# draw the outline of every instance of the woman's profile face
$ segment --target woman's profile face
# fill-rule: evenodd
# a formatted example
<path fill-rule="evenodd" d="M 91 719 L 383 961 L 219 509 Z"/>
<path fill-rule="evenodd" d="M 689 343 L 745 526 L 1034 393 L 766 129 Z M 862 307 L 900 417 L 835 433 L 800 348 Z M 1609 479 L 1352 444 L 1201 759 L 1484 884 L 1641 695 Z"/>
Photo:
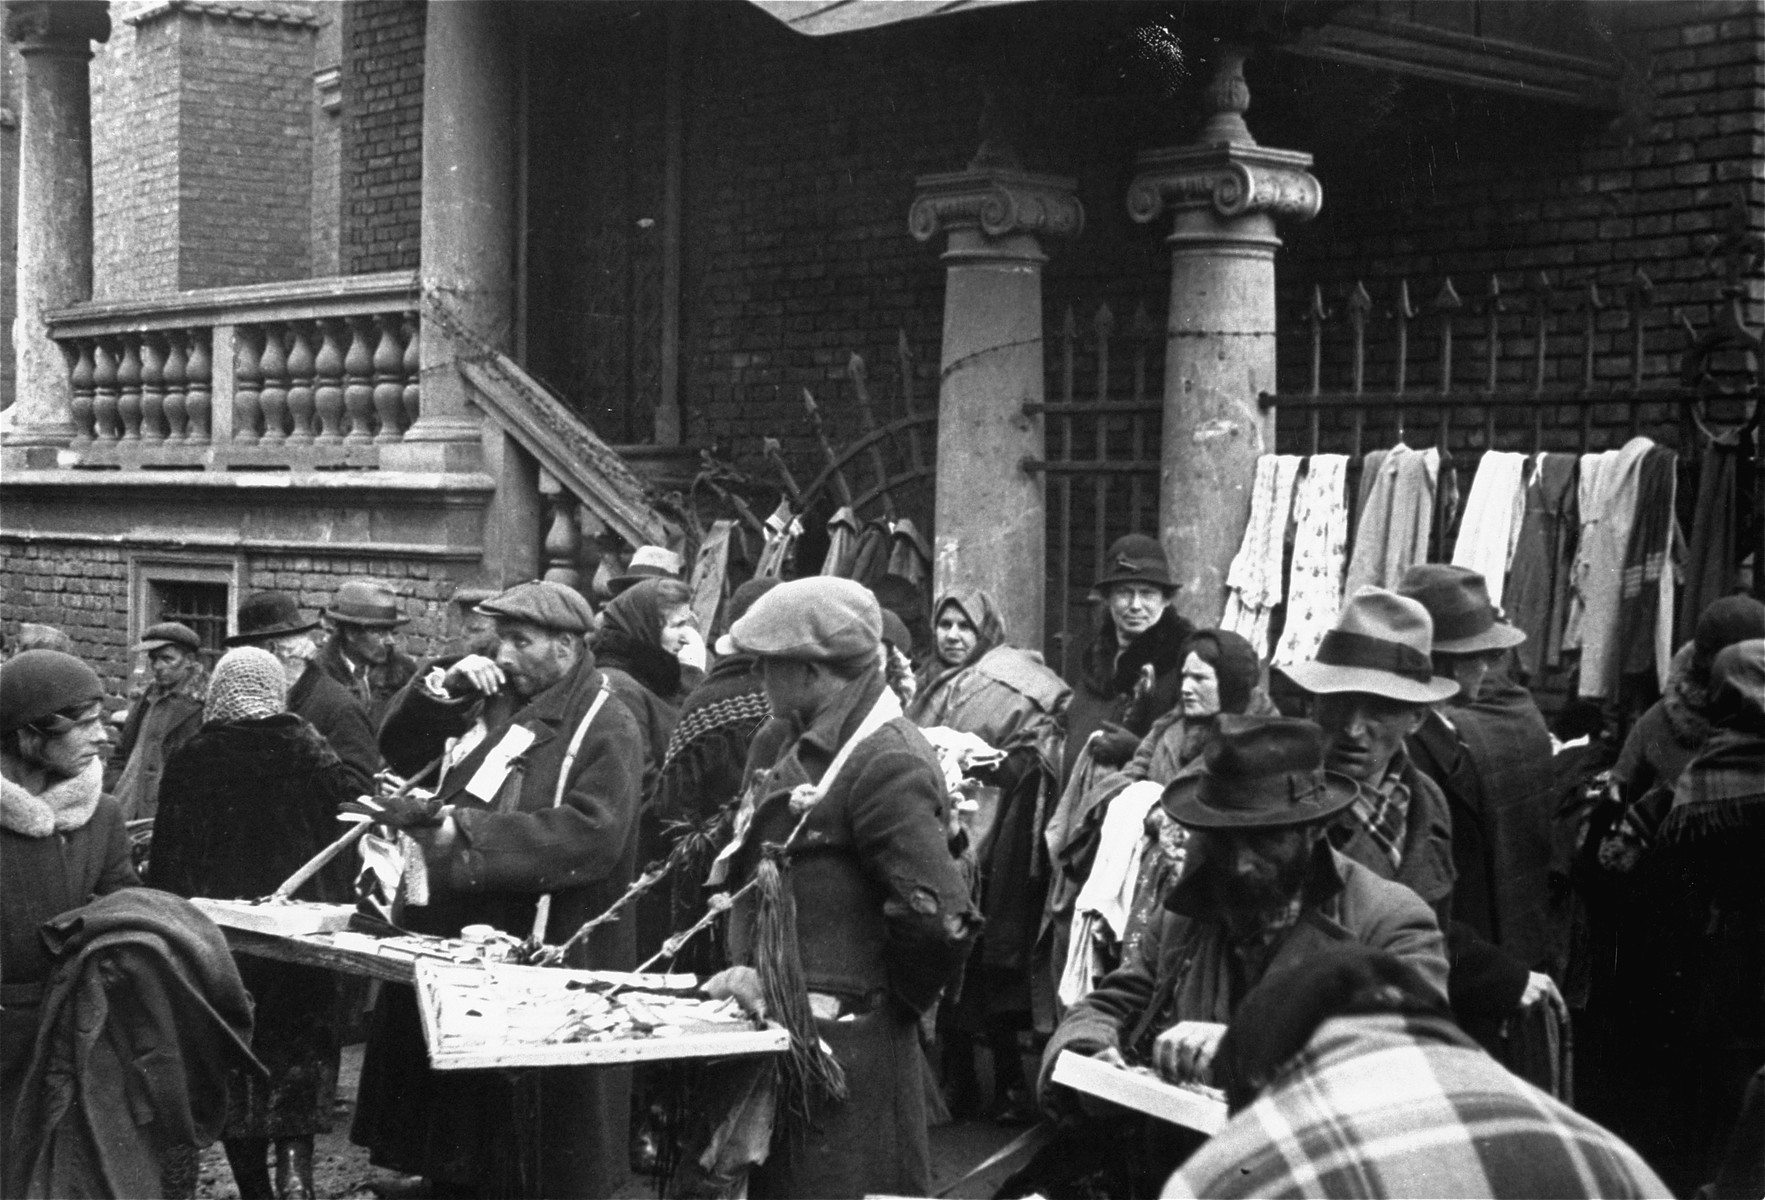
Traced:
<path fill-rule="evenodd" d="M 1182 668 L 1181 700 L 1184 716 L 1193 719 L 1210 717 L 1220 712 L 1219 685 L 1218 676 L 1213 666 L 1196 653 L 1190 652 Z"/>
<path fill-rule="evenodd" d="M 936 649 L 940 662 L 947 667 L 959 667 L 965 665 L 978 645 L 978 635 L 976 629 L 956 604 L 947 604 L 939 613 L 935 629 L 935 639 Z"/>
<path fill-rule="evenodd" d="M 684 631 L 694 627 L 695 618 L 690 606 L 684 602 L 668 609 L 663 615 L 662 626 L 660 633 L 660 647 L 671 656 L 677 654 L 683 642 Z"/>
<path fill-rule="evenodd" d="M 1129 582 L 1115 585 L 1109 589 L 1107 602 L 1120 642 L 1124 644 L 1133 640 L 1157 623 L 1168 604 L 1168 597 L 1164 591 L 1150 584 Z"/>

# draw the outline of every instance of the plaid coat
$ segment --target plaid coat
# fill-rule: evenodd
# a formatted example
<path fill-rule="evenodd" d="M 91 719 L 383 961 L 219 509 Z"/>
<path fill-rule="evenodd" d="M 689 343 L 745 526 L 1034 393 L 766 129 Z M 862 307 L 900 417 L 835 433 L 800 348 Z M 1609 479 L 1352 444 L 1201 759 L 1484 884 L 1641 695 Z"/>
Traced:
<path fill-rule="evenodd" d="M 1672 1193 L 1641 1158 L 1616 1136 L 1507 1072 L 1450 1024 L 1434 1018 L 1375 1015 L 1328 1020 L 1263 1093 L 1194 1154 L 1165 1185 L 1165 1197 L 1325 1197 L 1669 1197 Z"/>

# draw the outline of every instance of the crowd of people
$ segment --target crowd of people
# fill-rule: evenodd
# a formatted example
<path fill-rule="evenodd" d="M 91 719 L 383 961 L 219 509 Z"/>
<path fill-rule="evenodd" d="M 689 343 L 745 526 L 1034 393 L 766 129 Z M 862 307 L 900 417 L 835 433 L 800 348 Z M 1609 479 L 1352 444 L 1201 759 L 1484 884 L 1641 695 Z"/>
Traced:
<path fill-rule="evenodd" d="M 644 547 L 601 597 L 538 581 L 481 600 L 449 652 L 419 662 L 399 647 L 400 597 L 376 580 L 346 581 L 317 615 L 281 591 L 244 596 L 217 662 L 194 630 L 168 620 L 143 631 L 144 683 L 114 746 L 99 677 L 45 626 L 24 627 L 0 675 L 0 1022 L 6 1195 L 192 1194 L 194 1148 L 220 1138 L 242 1197 L 313 1196 L 313 1139 L 332 1123 L 341 1046 L 361 1017 L 363 988 L 317 967 L 231 955 L 185 897 L 263 897 L 340 833 L 339 816 L 371 824 L 359 860 L 338 859 L 301 891 L 411 931 L 452 937 L 483 924 L 597 970 L 666 961 L 792 1033 L 777 1070 L 705 1068 L 694 1121 L 667 1121 L 661 1079 L 626 1067 L 440 1072 L 430 1068 L 411 988 L 378 989 L 350 1135 L 379 1165 L 422 1178 L 429 1196 L 608 1196 L 660 1161 L 677 1195 L 929 1195 L 929 1126 L 955 1116 L 1051 1125 L 1052 1136 L 1005 1184 L 1001 1195 L 1746 1196 L 1765 1184 L 1765 603 L 1733 595 L 1708 606 L 1652 709 L 1580 745 L 1560 741 L 1517 669 L 1525 634 L 1506 621 L 1475 570 L 1431 563 L 1347 596 L 1311 658 L 1271 670 L 1246 638 L 1186 621 L 1158 539 L 1130 534 L 1110 547 L 1094 590 L 1099 624 L 1070 681 L 1012 638 L 991 595 L 962 587 L 934 597 L 895 575 L 874 589 L 834 576 L 744 582 L 723 601 L 717 629 L 699 630 L 677 555 Z M 1075 1053 L 1222 1093 L 1233 1116 L 1212 1138 L 1107 1104 L 1054 1081 L 1060 1055 Z M 686 938 L 721 892 L 735 898 L 711 935 Z M 132 1067 L 146 1044 L 169 1047 L 176 1072 Z"/>

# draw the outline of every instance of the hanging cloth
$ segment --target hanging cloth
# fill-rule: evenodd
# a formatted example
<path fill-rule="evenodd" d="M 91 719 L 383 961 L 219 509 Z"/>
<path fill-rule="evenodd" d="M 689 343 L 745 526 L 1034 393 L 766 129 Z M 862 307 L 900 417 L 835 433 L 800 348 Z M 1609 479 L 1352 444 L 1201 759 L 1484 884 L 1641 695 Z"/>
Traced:
<path fill-rule="evenodd" d="M 1539 453 L 1526 494 L 1526 510 L 1503 599 L 1510 620 L 1529 636 L 1515 651 L 1527 678 L 1535 678 L 1546 668 L 1559 664 L 1567 610 L 1570 570 L 1574 559 L 1577 462 L 1573 454 Z"/>
<path fill-rule="evenodd" d="M 842 506 L 828 522 L 830 542 L 820 575 L 849 578 L 856 558 L 859 529 L 857 519 L 851 508 Z"/>
<path fill-rule="evenodd" d="M 1285 625 L 1273 659 L 1277 665 L 1309 660 L 1334 622 L 1341 602 L 1347 528 L 1345 497 L 1347 456 L 1334 454 L 1312 455 L 1307 461 L 1304 476 L 1296 488 L 1294 549 L 1285 607 Z"/>
<path fill-rule="evenodd" d="M 1105 930 L 1118 943 L 1126 931 L 1142 857 L 1147 847 L 1146 816 L 1161 801 L 1163 786 L 1150 780 L 1131 784 L 1109 801 L 1103 820 L 1097 853 L 1088 876 L 1075 901 L 1072 931 L 1058 995 L 1063 1004 L 1070 1006 L 1095 986 L 1099 979 L 1097 945 Z"/>
<path fill-rule="evenodd" d="M 727 591 L 727 580 L 734 521 L 727 519 L 715 520 L 695 558 L 690 585 L 692 592 L 690 605 L 700 630 L 711 631 L 716 628 L 715 619 Z"/>
<path fill-rule="evenodd" d="M 1267 655 L 1271 611 L 1284 600 L 1283 561 L 1287 525 L 1291 514 L 1294 486 L 1303 459 L 1292 455 L 1262 455 L 1258 459 L 1250 518 L 1240 547 L 1227 575 L 1228 597 L 1220 628 L 1247 638 L 1260 658 Z"/>
<path fill-rule="evenodd" d="M 1737 491 L 1737 464 L 1743 455 L 1741 429 L 1733 429 L 1712 438 L 1703 452 L 1685 572 L 1683 601 L 1678 614 L 1678 643 L 1692 640 L 1699 615 L 1711 603 L 1735 591 L 1738 583 L 1738 536 L 1740 501 Z"/>
<path fill-rule="evenodd" d="M 922 585 L 929 579 L 931 558 L 929 546 L 910 518 L 902 517 L 894 523 L 892 550 L 886 573 L 899 576 L 918 586 Z"/>
<path fill-rule="evenodd" d="M 892 528 L 886 520 L 876 519 L 867 523 L 859 537 L 853 556 L 853 564 L 850 578 L 868 587 L 873 587 L 887 571 L 889 558 L 892 548 Z"/>
<path fill-rule="evenodd" d="M 1473 570 L 1485 576 L 1491 602 L 1500 608 L 1511 557 L 1525 514 L 1525 490 L 1523 486 L 1525 454 L 1489 450 L 1481 457 L 1464 510 L 1464 515 L 1451 560 L 1453 565 Z"/>
<path fill-rule="evenodd" d="M 1615 695 L 1620 660 L 1618 645 L 1624 561 L 1636 515 L 1637 488 L 1642 461 L 1655 444 L 1645 436 L 1633 439 L 1620 450 L 1585 456 L 1582 461 L 1581 509 L 1582 525 L 1574 570 L 1570 625 L 1564 647 L 1580 649 L 1578 696 L 1602 700 Z"/>
<path fill-rule="evenodd" d="M 1671 559 L 1674 538 L 1677 455 L 1670 447 L 1656 445 L 1643 457 L 1637 473 L 1636 516 L 1625 553 L 1620 599 L 1619 646 L 1619 671 L 1625 675 L 1655 670 L 1657 683 L 1664 686 L 1672 655 L 1674 568 Z"/>
<path fill-rule="evenodd" d="M 1418 452 L 1401 443 L 1386 453 L 1376 466 L 1369 460 L 1363 472 L 1364 504 L 1344 587 L 1349 595 L 1367 584 L 1394 590 L 1408 567 L 1426 560 L 1431 531 L 1440 454 L 1433 448 Z M 1374 475 L 1370 485 L 1365 478 L 1368 473 Z"/>
<path fill-rule="evenodd" d="M 781 499 L 777 508 L 765 521 L 765 540 L 755 571 L 755 578 L 779 579 L 802 532 L 802 526 L 786 499 Z"/>

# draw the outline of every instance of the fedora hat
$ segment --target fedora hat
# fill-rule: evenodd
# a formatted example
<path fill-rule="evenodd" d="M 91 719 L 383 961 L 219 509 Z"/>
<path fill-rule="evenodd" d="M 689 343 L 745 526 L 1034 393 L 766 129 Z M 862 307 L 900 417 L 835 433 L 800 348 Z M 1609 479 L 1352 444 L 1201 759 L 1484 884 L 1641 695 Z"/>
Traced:
<path fill-rule="evenodd" d="M 241 603 L 236 615 L 237 632 L 223 639 L 228 648 L 245 645 L 275 637 L 309 631 L 317 626 L 318 621 L 305 619 L 291 596 L 281 592 L 265 591 L 248 595 Z"/>
<path fill-rule="evenodd" d="M 1316 723 L 1301 719 L 1225 714 L 1219 717 L 1216 736 L 1205 751 L 1200 771 L 1182 775 L 1167 786 L 1161 800 L 1168 815 L 1181 825 L 1199 828 L 1281 828 L 1311 824 L 1329 818 L 1353 802 L 1359 787 L 1352 779 L 1323 769 L 1323 735 Z"/>
<path fill-rule="evenodd" d="M 634 552 L 623 573 L 610 577 L 607 583 L 609 593 L 615 596 L 646 579 L 653 578 L 679 579 L 682 565 L 680 554 L 662 547 L 647 545 L 640 547 Z"/>
<path fill-rule="evenodd" d="M 1430 563 L 1411 566 L 1399 581 L 1398 594 L 1416 600 L 1426 608 L 1433 623 L 1433 653 L 1468 654 L 1511 648 L 1525 642 L 1527 634 L 1505 621 L 1490 598 L 1486 577 L 1468 568 L 1447 564 Z"/>
<path fill-rule="evenodd" d="M 1179 585 L 1173 581 L 1164 548 L 1156 538 L 1142 534 L 1130 534 L 1117 539 L 1108 549 L 1103 567 L 1093 587 L 1094 594 L 1104 595 L 1110 587 L 1128 583 L 1142 583 L 1157 587 L 1169 593 L 1178 589 Z"/>
<path fill-rule="evenodd" d="M 322 615 L 334 621 L 375 628 L 390 628 L 407 623 L 408 619 L 400 614 L 395 593 L 384 585 L 372 580 L 349 580 L 340 585 L 331 604 L 324 609 Z"/>
<path fill-rule="evenodd" d="M 1444 700 L 1459 692 L 1457 682 L 1432 674 L 1433 626 L 1427 609 L 1418 601 L 1371 585 L 1358 590 L 1344 605 L 1333 628 L 1323 638 L 1313 660 L 1278 668 L 1299 687 L 1314 694 L 1353 692 L 1373 694 L 1408 703 L 1426 704 Z"/>

